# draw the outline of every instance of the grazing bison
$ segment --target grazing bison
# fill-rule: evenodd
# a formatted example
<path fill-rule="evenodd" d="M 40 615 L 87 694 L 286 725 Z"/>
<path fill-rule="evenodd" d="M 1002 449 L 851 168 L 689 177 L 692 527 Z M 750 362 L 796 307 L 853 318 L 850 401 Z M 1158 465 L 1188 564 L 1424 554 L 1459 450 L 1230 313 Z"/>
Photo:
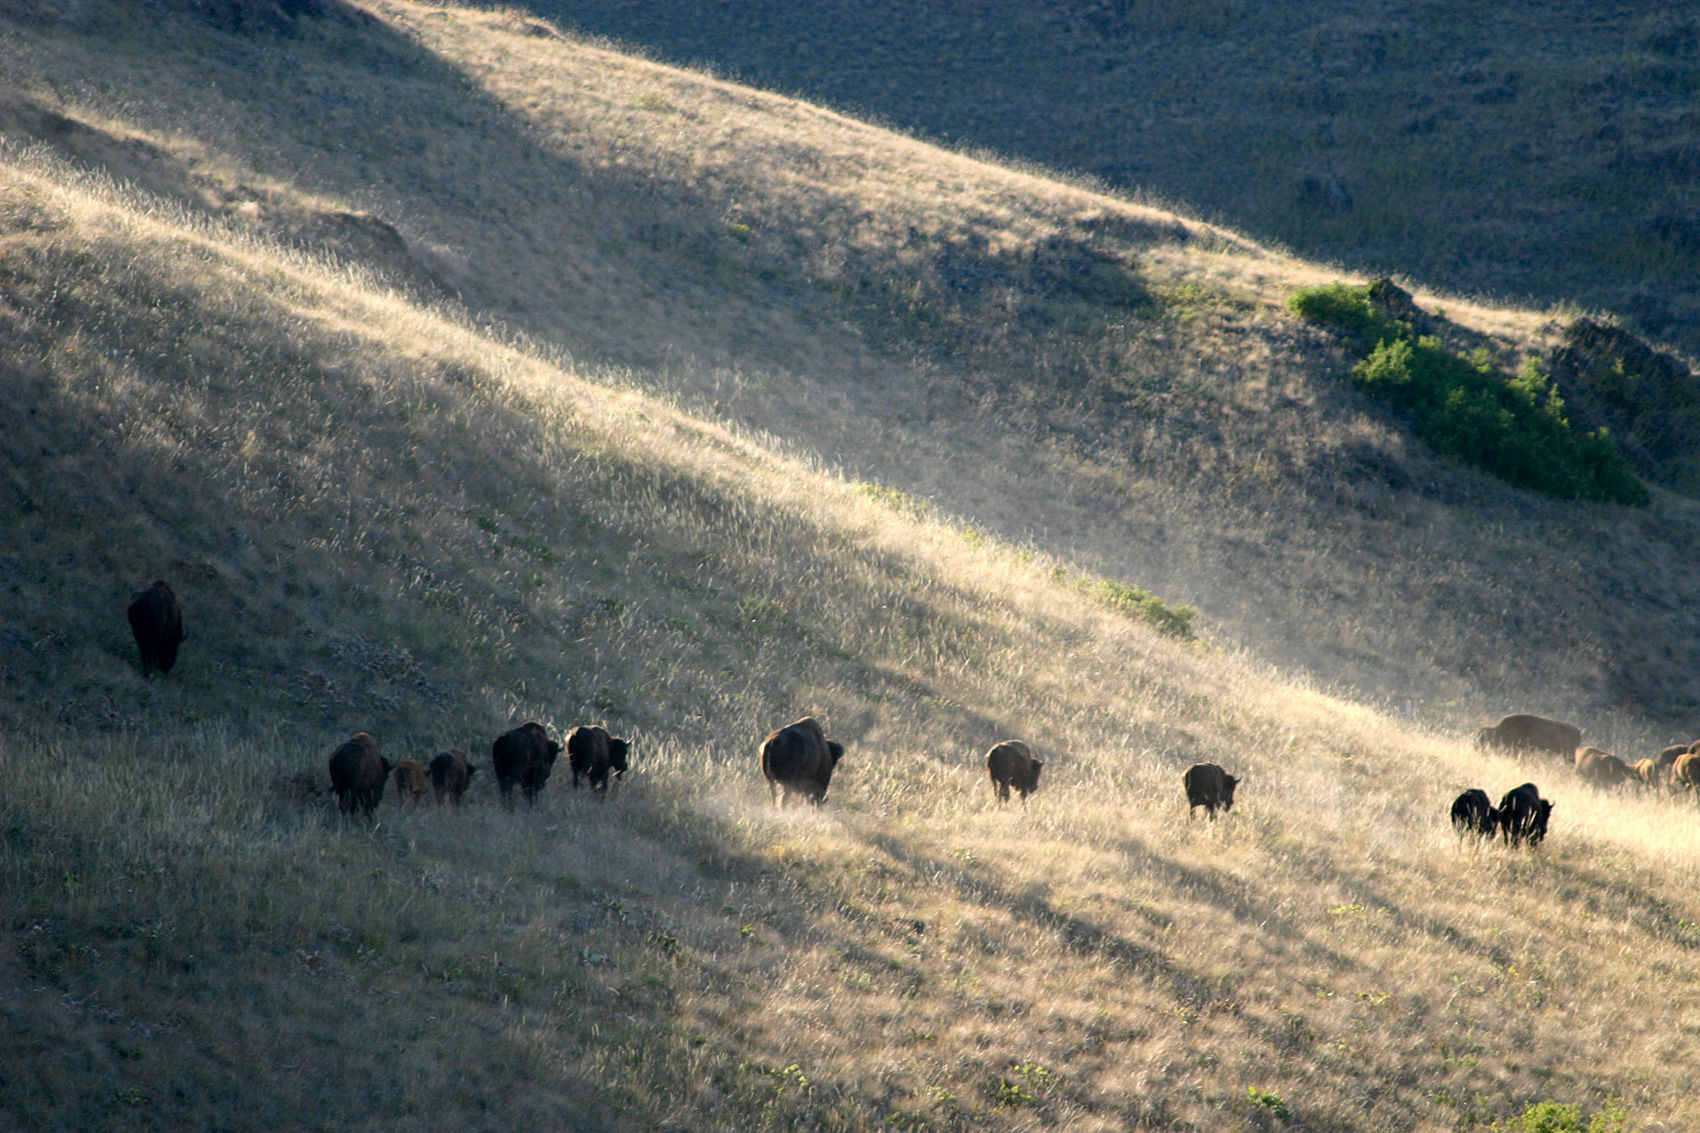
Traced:
<path fill-rule="evenodd" d="M 546 783 L 562 747 L 559 743 L 549 740 L 543 727 L 535 722 L 529 722 L 503 734 L 494 741 L 492 748 L 492 763 L 505 808 L 513 809 L 512 790 L 517 783 L 528 804 L 534 804 L 536 795 Z"/>
<path fill-rule="evenodd" d="M 1540 797 L 1537 788 L 1532 783 L 1525 783 L 1507 793 L 1501 800 L 1498 806 L 1500 829 L 1506 844 L 1514 846 L 1525 843 L 1532 847 L 1539 844 L 1545 837 L 1553 803 Z"/>
<path fill-rule="evenodd" d="M 428 780 L 424 766 L 418 760 L 406 759 L 396 764 L 393 770 L 398 805 L 412 804 L 415 808 L 428 790 Z"/>
<path fill-rule="evenodd" d="M 1474 834 L 1481 838 L 1492 839 L 1498 831 L 1499 811 L 1493 807 L 1487 794 L 1479 789 L 1470 789 L 1461 794 L 1452 804 L 1450 815 L 1452 823 L 1460 835 Z"/>
<path fill-rule="evenodd" d="M 1581 743 L 1581 732 L 1573 726 L 1536 715 L 1526 714 L 1514 714 L 1503 717 L 1494 727 L 1479 730 L 1476 737 L 1477 746 L 1519 750 L 1545 751 L 1571 760 Z"/>
<path fill-rule="evenodd" d="M 1661 751 L 1655 759 L 1662 774 L 1677 761 L 1681 755 L 1689 753 L 1689 745 L 1683 744 L 1669 746 Z"/>
<path fill-rule="evenodd" d="M 1021 740 L 1008 740 L 996 744 L 987 753 L 986 764 L 996 797 L 1000 803 L 1008 801 L 1012 787 L 1018 792 L 1024 805 L 1030 793 L 1036 790 L 1043 762 L 1033 758 L 1030 747 Z"/>
<path fill-rule="evenodd" d="M 1187 768 L 1183 774 L 1183 782 L 1189 804 L 1189 821 L 1197 807 L 1203 806 L 1212 820 L 1218 807 L 1224 810 L 1232 810 L 1235 789 L 1240 780 L 1230 775 L 1219 765 L 1212 763 L 1198 763 Z"/>
<path fill-rule="evenodd" d="M 431 760 L 429 772 L 435 798 L 440 807 L 447 797 L 458 808 L 472 776 L 478 770 L 476 766 L 469 763 L 463 750 L 456 748 L 440 753 Z"/>
<path fill-rule="evenodd" d="M 1657 760 L 1652 757 L 1638 761 L 1630 767 L 1635 774 L 1641 788 L 1656 790 L 1660 783 L 1660 766 Z"/>
<path fill-rule="evenodd" d="M 630 744 L 627 739 L 612 736 L 600 724 L 574 727 L 567 735 L 565 745 L 569 758 L 573 789 L 579 788 L 581 776 L 602 796 L 606 795 L 611 770 L 615 779 L 622 779 L 627 768 Z"/>
<path fill-rule="evenodd" d="M 770 788 L 770 795 L 782 809 L 794 793 L 818 808 L 824 801 L 833 772 L 844 752 L 843 745 L 826 739 L 821 725 L 812 717 L 805 717 L 770 734 L 764 739 L 760 751 L 761 770 Z"/>
<path fill-rule="evenodd" d="M 1586 747 L 1576 753 L 1574 764 L 1580 778 L 1596 787 L 1614 787 L 1634 780 L 1638 777 L 1621 758 L 1593 747 Z"/>
<path fill-rule="evenodd" d="M 1700 754 L 1688 753 L 1677 759 L 1673 765 L 1667 783 L 1670 793 L 1693 792 L 1700 784 Z"/>
<path fill-rule="evenodd" d="M 351 815 L 359 807 L 368 819 L 381 801 L 385 785 L 394 765 L 380 756 L 377 742 L 369 733 L 360 732 L 338 747 L 329 758 L 329 769 L 332 785 L 342 814 Z"/>
<path fill-rule="evenodd" d="M 172 590 L 164 580 L 155 580 L 150 586 L 133 595 L 127 610 L 127 615 L 140 655 L 143 673 L 155 668 L 167 675 L 176 662 L 180 643 L 185 639 L 180 608 Z"/>

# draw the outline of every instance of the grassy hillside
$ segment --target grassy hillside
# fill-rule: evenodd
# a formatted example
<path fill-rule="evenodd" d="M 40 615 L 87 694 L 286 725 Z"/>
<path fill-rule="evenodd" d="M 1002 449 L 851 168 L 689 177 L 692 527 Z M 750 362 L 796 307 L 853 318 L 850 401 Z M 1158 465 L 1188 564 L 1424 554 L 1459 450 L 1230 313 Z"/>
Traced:
<path fill-rule="evenodd" d="M 1549 1101 L 1676 1128 L 1693 1123 L 1696 829 L 1688 803 L 1593 792 L 1559 766 L 1482 756 L 1458 743 L 1463 718 L 1515 691 L 1583 722 L 1589 740 L 1638 756 L 1688 732 L 1648 707 L 1683 695 L 1691 502 L 1657 490 L 1648 509 L 1557 503 L 1423 453 L 1402 422 L 1351 392 L 1346 356 L 1283 312 L 1290 289 L 1332 277 L 1218 230 L 925 147 L 828 113 L 556 37 L 521 17 L 395 3 L 233 30 L 192 10 L 7 8 L 8 146 L 0 155 L 0 531 L 0 1108 L 18 1128 L 603 1129 L 1476 1129 Z M 463 746 L 481 763 L 496 732 L 530 718 L 560 731 L 594 719 L 635 740 L 633 773 L 606 805 L 552 782 L 536 811 L 503 814 L 485 770 L 464 813 L 380 811 L 377 825 L 341 822 L 323 791 L 330 747 L 364 728 L 395 758 Z M 773 811 L 753 765 L 761 734 L 808 711 L 849 749 L 822 812 Z M 1464 785 L 1499 792 L 1532 777 L 1557 801 L 1552 839 L 1536 854 L 1460 847 L 1442 816 Z M 169 678 L 143 679 L 121 616 L 129 592 L 163 574 L 182 597 L 190 639 Z M 1447 303 L 1448 335 L 1512 359 L 1539 338 L 1542 313 Z M 1030 805 L 996 808 L 979 760 L 1008 735 L 1028 737 L 1048 764 Z M 1178 776 L 1202 758 L 1246 774 L 1240 806 L 1222 822 L 1188 821 Z M 1200 607 L 1191 642 L 1144 618 L 1126 585 Z M 1352 702 L 1298 668 L 1381 686 L 1392 705 Z"/>
<path fill-rule="evenodd" d="M 584 370 L 511 347 L 335 272 L 15 158 L 5 170 L 8 395 L 32 428 L 7 432 L 8 726 L 4 743 L 6 1110 L 22 1128 L 238 1126 L 701 1128 L 1268 1127 L 1278 1111 L 1307 1128 L 1472 1127 L 1549 1098 L 1597 1109 L 1621 1095 L 1637 1117 L 1685 1121 L 1693 1108 L 1683 1008 L 1696 968 L 1686 905 L 1696 827 L 1667 802 L 1601 797 L 1547 768 L 1484 759 L 1224 656 L 1166 640 L 1054 576 L 1050 563 L 893 510 L 889 500 Z M 467 814 L 381 812 L 379 825 L 345 824 L 301 787 L 341 736 L 368 727 L 397 755 L 471 748 L 521 718 L 607 721 L 638 745 L 632 782 L 603 806 L 554 783 L 537 812 L 503 814 L 483 781 Z M 752 766 L 760 732 L 810 710 L 851 750 L 820 814 L 771 811 Z M 1464 782 L 1501 789 L 1534 774 L 1560 802 L 1553 843 L 1536 856 L 1459 848 L 1441 816 Z M 191 637 L 170 679 L 140 677 L 118 615 L 130 585 L 159 571 L 178 579 Z M 994 807 L 977 762 L 992 740 L 1030 735 L 1049 761 L 1044 789 L 1027 809 Z M 1248 775 L 1243 807 L 1220 824 L 1186 820 L 1177 775 L 1195 758 L 1221 759 Z"/>
<path fill-rule="evenodd" d="M 1656 712 L 1686 731 L 1699 701 L 1685 665 L 1699 580 L 1687 554 L 1694 506 L 1665 495 L 1643 516 L 1549 504 L 1432 457 L 1399 418 L 1349 390 L 1350 359 L 1284 311 L 1291 290 L 1337 277 L 1207 225 L 937 150 L 825 111 L 568 40 L 526 16 L 382 4 L 296 19 L 282 34 L 158 14 L 139 23 L 93 3 L 76 19 L 18 19 L 1 47 L 14 90 L 11 132 L 261 235 L 365 265 L 434 302 L 448 301 L 590 362 L 628 369 L 628 380 L 866 479 L 906 490 L 979 528 L 1195 607 L 1208 636 L 1332 683 L 1467 725 L 1511 701 L 1546 712 Z M 1549 312 L 1486 308 L 1419 292 L 1465 349 L 1485 346 L 1508 372 L 1548 345 Z"/>
<path fill-rule="evenodd" d="M 1700 145 L 1693 97 L 1700 80 L 1700 39 L 1693 13 L 1664 5 L 1401 3 L 1367 0 L 1329 6 L 1208 1 L 1038 5 L 996 0 L 939 5 L 764 2 L 657 6 L 631 0 L 530 0 L 523 6 L 574 27 L 642 47 L 667 60 L 713 66 L 752 82 L 966 145 L 1093 175 L 1113 185 L 1149 192 L 1301 253 L 1371 272 L 1402 271 L 1438 287 L 1544 304 L 1564 301 L 1612 310 L 1640 331 L 1698 353 L 1696 276 L 1700 273 L 1700 200 L 1694 188 Z"/>

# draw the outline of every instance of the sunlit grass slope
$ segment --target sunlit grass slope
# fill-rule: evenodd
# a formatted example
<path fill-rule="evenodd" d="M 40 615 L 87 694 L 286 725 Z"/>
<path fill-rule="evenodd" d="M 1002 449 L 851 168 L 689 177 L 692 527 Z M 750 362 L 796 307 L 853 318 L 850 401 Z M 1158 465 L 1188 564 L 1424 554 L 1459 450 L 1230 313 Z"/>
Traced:
<path fill-rule="evenodd" d="M 260 236 L 365 266 L 429 301 L 458 305 L 475 324 L 492 320 L 739 429 L 775 436 L 787 452 L 911 493 L 980 530 L 1197 608 L 1206 635 L 1315 678 L 1463 728 L 1512 704 L 1565 716 L 1656 713 L 1684 733 L 1699 702 L 1688 664 L 1700 584 L 1693 502 L 1663 494 L 1639 513 L 1534 498 L 1427 452 L 1397 415 L 1350 390 L 1347 358 L 1282 307 L 1294 287 L 1331 282 L 1339 273 L 1272 253 L 1219 228 L 933 147 L 815 107 L 563 37 L 528 15 L 398 3 L 323 4 L 283 27 L 234 30 L 163 7 L 135 20 L 122 5 L 92 0 L 74 9 L 37 5 L 5 25 L 0 129 Z M 1461 350 L 1485 346 L 1508 373 L 1546 348 L 1549 311 L 1492 308 L 1419 293 Z"/>
<path fill-rule="evenodd" d="M 1693 1124 L 1696 820 L 1691 808 L 1582 790 L 1560 769 L 1483 758 L 1218 650 L 1171 640 L 1080 591 L 1066 564 L 912 512 L 767 438 L 688 413 L 603 371 L 485 333 L 337 270 L 13 152 L 1 169 L 5 649 L 0 811 L 0 1106 L 16 1128 L 1162 1129 L 1448 1129 L 1485 1125 L 1548 1098 L 1598 1111 L 1616 1094 L 1638 1121 Z M 634 771 L 602 805 L 554 782 L 535 811 L 503 814 L 482 777 L 465 813 L 380 811 L 378 825 L 344 824 L 300 783 L 350 731 L 373 730 L 394 758 L 462 745 L 481 759 L 494 732 L 530 717 L 557 729 L 596 719 L 635 739 Z M 753 766 L 760 734 L 809 711 L 849 748 L 822 812 L 773 811 Z M 1460 848 L 1442 815 L 1464 784 L 1501 791 L 1532 775 L 1559 801 L 1552 840 L 1537 854 Z M 177 585 L 190 636 L 170 678 L 143 680 L 122 626 L 128 590 L 160 573 Z M 991 741 L 1024 735 L 1048 761 L 1042 790 L 1027 807 L 996 808 L 978 762 Z M 1199 758 L 1245 773 L 1240 806 L 1223 822 L 1188 821 L 1178 774 Z"/>

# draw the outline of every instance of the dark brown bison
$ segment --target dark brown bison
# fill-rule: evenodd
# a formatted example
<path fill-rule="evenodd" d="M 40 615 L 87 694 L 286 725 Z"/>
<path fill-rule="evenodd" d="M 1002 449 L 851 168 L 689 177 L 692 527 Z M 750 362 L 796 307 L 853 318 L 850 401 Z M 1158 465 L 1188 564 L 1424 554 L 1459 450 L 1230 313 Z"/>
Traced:
<path fill-rule="evenodd" d="M 613 736 L 601 725 L 582 725 L 574 728 L 567 734 L 565 746 L 569 757 L 573 789 L 579 788 L 581 776 L 602 796 L 606 795 L 611 771 L 615 779 L 622 779 L 627 768 L 630 744 L 627 739 Z"/>
<path fill-rule="evenodd" d="M 503 734 L 494 741 L 492 748 L 492 764 L 505 806 L 511 810 L 513 806 L 512 792 L 515 785 L 519 786 L 528 804 L 534 804 L 536 795 L 546 783 L 561 749 L 560 743 L 549 740 L 543 727 L 535 722 L 529 722 Z"/>
<path fill-rule="evenodd" d="M 1593 747 L 1585 747 L 1575 754 L 1574 765 L 1579 777 L 1596 787 L 1615 787 L 1637 779 L 1636 775 L 1623 760 L 1616 756 Z"/>
<path fill-rule="evenodd" d="M 428 778 L 424 767 L 418 760 L 407 759 L 401 761 L 394 766 L 393 773 L 398 805 L 412 804 L 415 809 L 428 790 Z"/>
<path fill-rule="evenodd" d="M 1230 775 L 1220 766 L 1213 763 L 1198 763 L 1187 768 L 1183 774 L 1183 782 L 1189 804 L 1189 820 L 1198 806 L 1203 806 L 1213 821 L 1217 809 L 1232 810 L 1235 789 L 1241 780 Z"/>
<path fill-rule="evenodd" d="M 1485 792 L 1479 789 L 1471 789 L 1462 793 L 1452 804 L 1450 815 L 1452 823 L 1460 835 L 1472 834 L 1485 839 L 1492 839 L 1498 831 L 1499 813 Z"/>
<path fill-rule="evenodd" d="M 1668 790 L 1673 794 L 1692 792 L 1700 785 L 1700 754 L 1687 753 L 1677 759 L 1672 766 L 1667 783 Z"/>
<path fill-rule="evenodd" d="M 987 752 L 986 765 L 997 799 L 1001 804 L 1008 801 L 1012 787 L 1017 791 L 1024 803 L 1032 792 L 1036 790 L 1043 762 L 1033 758 L 1030 747 L 1021 740 L 1008 740 L 996 744 Z"/>
<path fill-rule="evenodd" d="M 473 776 L 479 768 L 467 761 L 466 753 L 457 747 L 434 756 L 429 766 L 429 773 L 436 801 L 440 807 L 447 797 L 458 808 Z"/>
<path fill-rule="evenodd" d="M 155 580 L 151 585 L 133 595 L 127 610 L 127 615 L 139 652 L 144 673 L 154 668 L 167 675 L 176 662 L 180 644 L 185 639 L 180 608 L 172 590 L 164 580 Z"/>
<path fill-rule="evenodd" d="M 805 717 L 770 734 L 764 739 L 760 751 L 761 770 L 770 787 L 770 795 L 782 809 L 794 793 L 818 808 L 824 801 L 833 772 L 844 752 L 843 745 L 826 739 L 821 725 L 812 717 Z"/>
<path fill-rule="evenodd" d="M 1526 843 L 1532 847 L 1539 844 L 1545 837 L 1553 804 L 1541 798 L 1535 784 L 1525 783 L 1503 795 L 1498 807 L 1500 830 L 1505 842 L 1513 846 Z"/>
<path fill-rule="evenodd" d="M 1656 790 L 1660 784 L 1661 769 L 1657 759 L 1649 758 L 1638 761 L 1630 767 L 1635 774 L 1641 788 Z"/>
<path fill-rule="evenodd" d="M 1545 751 L 1571 760 L 1581 743 L 1581 732 L 1573 726 L 1536 715 L 1526 714 L 1514 714 L 1503 717 L 1494 727 L 1479 730 L 1476 737 L 1477 746 L 1517 750 Z"/>
<path fill-rule="evenodd" d="M 1683 744 L 1669 746 L 1664 749 L 1654 758 L 1660 770 L 1661 774 L 1674 764 L 1681 755 L 1689 753 L 1689 745 Z"/>
<path fill-rule="evenodd" d="M 1686 750 L 1689 753 L 1700 753 L 1700 738 L 1688 744 Z"/>
<path fill-rule="evenodd" d="M 342 814 L 351 815 L 359 807 L 369 819 L 381 801 L 386 783 L 393 766 L 388 760 L 381 757 L 377 742 L 370 734 L 361 731 L 338 747 L 329 758 L 329 769 L 332 785 Z"/>

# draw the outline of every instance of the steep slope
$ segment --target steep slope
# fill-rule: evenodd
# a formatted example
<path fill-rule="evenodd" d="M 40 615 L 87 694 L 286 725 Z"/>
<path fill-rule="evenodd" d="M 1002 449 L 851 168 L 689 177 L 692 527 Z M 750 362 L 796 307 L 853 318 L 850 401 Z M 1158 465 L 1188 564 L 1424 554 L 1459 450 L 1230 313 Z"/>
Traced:
<path fill-rule="evenodd" d="M 19 22 L 5 48 L 20 122 L 58 122 L 38 136 L 62 151 L 267 235 L 364 263 L 433 300 L 449 300 L 590 360 L 633 368 L 632 380 L 844 469 L 922 496 L 983 529 L 1195 605 L 1210 636 L 1325 680 L 1465 725 L 1510 703 L 1565 714 L 1623 711 L 1685 719 L 1697 705 L 1686 662 L 1697 583 L 1690 555 L 1694 505 L 1664 494 L 1645 512 L 1567 506 L 1515 492 L 1425 453 L 1398 419 L 1347 390 L 1344 359 L 1279 306 L 1291 287 L 1331 277 L 1209 226 L 952 154 L 807 106 L 568 40 L 523 15 L 377 4 L 365 9 L 328 4 L 279 32 L 235 31 L 164 12 L 144 27 L 88 6 L 84 22 Z M 1446 310 L 1456 337 L 1506 359 L 1541 349 L 1544 315 L 1418 297 Z"/>

